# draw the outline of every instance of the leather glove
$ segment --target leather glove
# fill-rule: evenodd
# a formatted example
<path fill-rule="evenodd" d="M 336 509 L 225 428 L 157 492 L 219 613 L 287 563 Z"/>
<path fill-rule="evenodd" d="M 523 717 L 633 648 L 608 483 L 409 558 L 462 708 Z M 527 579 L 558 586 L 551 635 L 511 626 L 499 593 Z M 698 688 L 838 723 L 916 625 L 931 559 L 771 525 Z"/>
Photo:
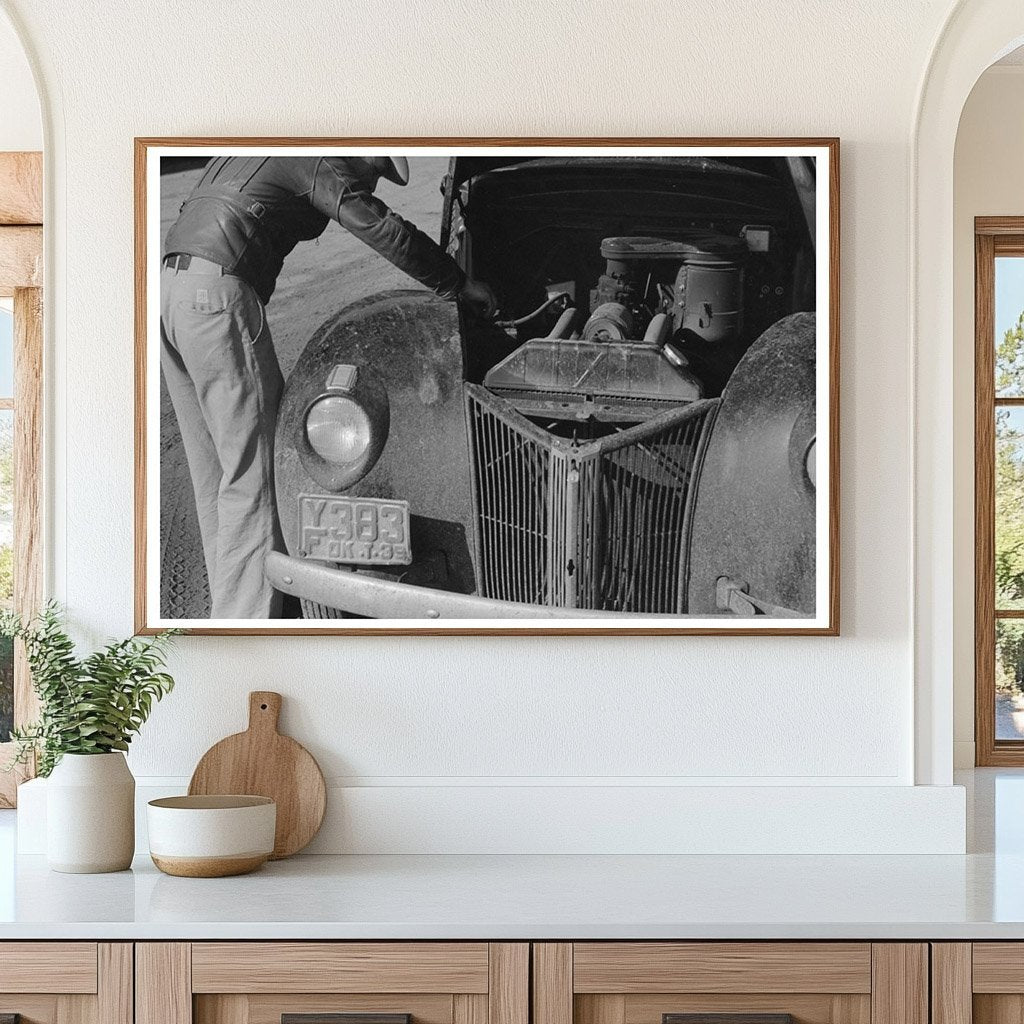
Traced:
<path fill-rule="evenodd" d="M 497 311 L 497 300 L 493 291 L 486 283 L 467 277 L 458 295 L 458 302 L 482 319 L 491 319 Z"/>

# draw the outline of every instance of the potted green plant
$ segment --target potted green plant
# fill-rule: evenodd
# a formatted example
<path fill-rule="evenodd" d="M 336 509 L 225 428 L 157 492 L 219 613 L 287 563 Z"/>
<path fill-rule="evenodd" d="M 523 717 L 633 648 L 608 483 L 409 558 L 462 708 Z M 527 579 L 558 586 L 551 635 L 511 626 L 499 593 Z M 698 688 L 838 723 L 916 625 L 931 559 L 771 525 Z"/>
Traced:
<path fill-rule="evenodd" d="M 173 689 L 173 678 L 163 670 L 172 631 L 148 638 L 135 637 L 113 642 L 83 657 L 77 656 L 56 604 L 50 602 L 34 621 L 24 622 L 12 611 L 0 612 L 0 635 L 22 641 L 40 707 L 39 720 L 11 733 L 18 750 L 12 766 L 35 756 L 37 774 L 47 778 L 47 859 L 52 870 L 77 873 L 117 871 L 129 868 L 134 852 L 134 779 L 123 756 L 133 736 L 148 718 L 154 704 Z"/>

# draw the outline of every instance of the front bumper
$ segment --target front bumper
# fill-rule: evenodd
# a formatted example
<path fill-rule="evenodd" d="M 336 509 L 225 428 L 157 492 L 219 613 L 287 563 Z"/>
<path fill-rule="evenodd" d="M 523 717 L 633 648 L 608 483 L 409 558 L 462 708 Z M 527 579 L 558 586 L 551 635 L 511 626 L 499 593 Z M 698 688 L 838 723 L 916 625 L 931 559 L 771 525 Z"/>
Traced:
<path fill-rule="evenodd" d="M 558 619 L 581 618 L 618 619 L 621 613 L 531 605 L 451 592 L 371 577 L 349 569 L 336 568 L 319 562 L 304 560 L 281 553 L 271 553 L 266 560 L 266 574 L 273 586 L 282 592 L 359 616 L 387 619 Z"/>

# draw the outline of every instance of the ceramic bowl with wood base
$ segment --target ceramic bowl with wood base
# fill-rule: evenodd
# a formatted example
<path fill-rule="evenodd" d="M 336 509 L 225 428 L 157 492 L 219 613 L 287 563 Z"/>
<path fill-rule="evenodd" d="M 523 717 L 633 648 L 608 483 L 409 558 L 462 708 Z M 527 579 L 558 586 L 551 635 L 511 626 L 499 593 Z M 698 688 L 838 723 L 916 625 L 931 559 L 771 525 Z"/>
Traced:
<path fill-rule="evenodd" d="M 247 795 L 198 795 L 162 798 L 150 801 L 147 810 L 150 850 L 153 863 L 166 874 L 188 877 L 223 877 L 247 873 L 261 866 L 273 853 L 276 827 L 276 803 L 268 797 Z"/>

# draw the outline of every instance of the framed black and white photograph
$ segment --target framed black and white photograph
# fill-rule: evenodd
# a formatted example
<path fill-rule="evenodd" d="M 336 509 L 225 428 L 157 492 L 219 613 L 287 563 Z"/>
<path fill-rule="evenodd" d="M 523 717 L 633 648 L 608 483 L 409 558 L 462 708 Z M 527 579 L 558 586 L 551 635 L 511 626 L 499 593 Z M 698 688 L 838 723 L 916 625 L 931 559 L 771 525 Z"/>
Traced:
<path fill-rule="evenodd" d="M 838 139 L 136 139 L 136 628 L 143 633 L 175 626 L 208 633 L 565 633 L 838 634 Z"/>

